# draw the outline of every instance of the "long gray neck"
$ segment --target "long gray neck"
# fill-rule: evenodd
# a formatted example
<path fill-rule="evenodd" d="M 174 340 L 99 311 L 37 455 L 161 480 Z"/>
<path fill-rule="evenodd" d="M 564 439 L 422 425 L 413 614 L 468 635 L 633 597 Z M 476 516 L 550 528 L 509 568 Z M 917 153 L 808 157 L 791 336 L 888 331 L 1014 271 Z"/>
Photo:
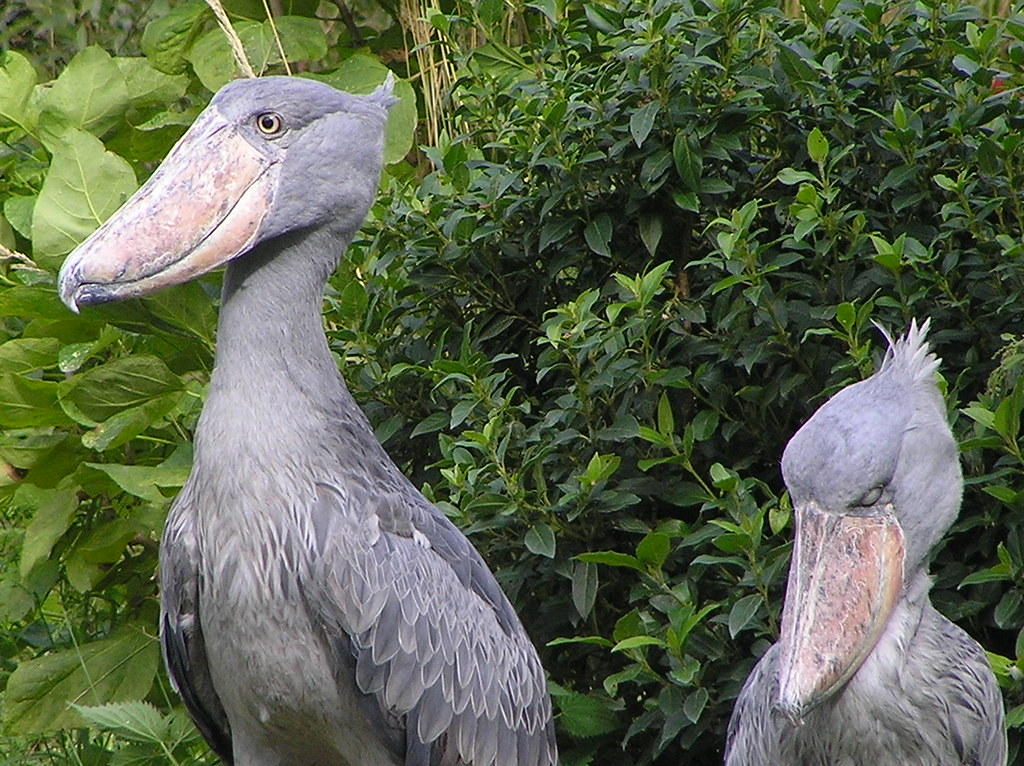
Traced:
<path fill-rule="evenodd" d="M 271 239 L 229 265 L 225 275 L 219 323 L 215 367 L 196 438 L 196 459 L 225 459 L 215 453 L 233 449 L 246 450 L 302 449 L 302 440 L 316 440 L 339 411 L 358 410 L 344 384 L 328 348 L 321 322 L 322 294 L 325 282 L 349 240 L 322 229 Z"/>

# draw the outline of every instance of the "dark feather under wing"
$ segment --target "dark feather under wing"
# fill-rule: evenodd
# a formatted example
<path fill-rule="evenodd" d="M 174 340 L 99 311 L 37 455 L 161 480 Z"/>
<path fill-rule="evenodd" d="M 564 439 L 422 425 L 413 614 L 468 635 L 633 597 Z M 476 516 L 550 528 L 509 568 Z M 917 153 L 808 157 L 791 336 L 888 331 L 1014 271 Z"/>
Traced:
<path fill-rule="evenodd" d="M 200 732 L 211 748 L 228 766 L 233 764 L 231 729 L 227 717 L 213 685 L 208 665 L 198 606 L 199 598 L 199 566 L 195 534 L 184 534 L 181 525 L 191 518 L 188 514 L 174 512 L 188 503 L 188 492 L 183 490 L 169 515 L 161 546 L 161 605 L 160 639 L 169 676 Z"/>

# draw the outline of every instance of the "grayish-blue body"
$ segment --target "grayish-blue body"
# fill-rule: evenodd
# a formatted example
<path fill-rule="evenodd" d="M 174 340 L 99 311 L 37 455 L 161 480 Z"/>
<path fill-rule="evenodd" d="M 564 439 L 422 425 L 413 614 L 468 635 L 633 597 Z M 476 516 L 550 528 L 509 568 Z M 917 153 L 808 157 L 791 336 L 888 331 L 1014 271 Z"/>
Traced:
<path fill-rule="evenodd" d="M 928 324 L 893 343 L 880 370 L 866 381 L 849 386 L 823 405 L 790 441 L 783 458 L 783 473 L 797 513 L 797 536 L 783 616 L 783 636 L 757 663 L 740 693 L 729 727 L 725 766 L 1004 766 L 1007 757 L 1003 705 L 995 679 L 981 646 L 932 607 L 929 597 L 928 555 L 958 513 L 963 487 L 957 453 L 934 376 L 938 362 L 924 342 Z M 827 535 L 843 535 L 837 543 Z"/>
<path fill-rule="evenodd" d="M 487 566 L 462 534 L 408 482 L 382 449 L 338 374 L 320 322 L 323 285 L 370 206 L 380 172 L 382 135 L 390 88 L 359 98 L 310 81 L 267 78 L 230 84 L 217 97 L 147 186 L 67 260 L 61 276 L 61 295 L 72 306 L 142 294 L 229 261 L 224 283 L 215 368 L 196 434 L 193 472 L 171 509 L 161 546 L 162 644 L 171 676 L 205 737 L 223 760 L 244 766 L 551 766 L 557 762 L 549 698 L 537 654 Z M 190 153 L 219 140 L 238 167 L 218 171 L 244 177 L 221 212 L 204 222 L 187 251 L 172 258 L 163 253 L 180 233 L 156 225 L 149 239 L 160 243 L 154 252 L 138 254 L 128 246 L 147 237 L 147 221 L 179 186 L 190 196 L 204 179 L 174 180 L 188 171 Z M 112 268 L 101 261 L 119 254 L 123 262 Z"/>

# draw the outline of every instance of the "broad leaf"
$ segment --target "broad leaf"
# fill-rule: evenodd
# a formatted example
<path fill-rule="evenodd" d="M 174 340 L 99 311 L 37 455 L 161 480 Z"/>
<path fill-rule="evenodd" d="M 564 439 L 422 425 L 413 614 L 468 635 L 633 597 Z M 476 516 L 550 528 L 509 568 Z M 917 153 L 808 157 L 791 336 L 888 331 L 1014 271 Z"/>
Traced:
<path fill-rule="evenodd" d="M 162 105 L 175 102 L 185 94 L 189 84 L 188 78 L 184 75 L 173 75 L 164 73 L 153 67 L 147 59 L 140 57 L 117 57 L 114 61 L 125 81 L 128 97 L 134 106 L 153 105 Z"/>
<path fill-rule="evenodd" d="M 74 709 L 91 725 L 101 730 L 111 732 L 124 739 L 144 743 L 162 744 L 168 740 L 168 720 L 151 703 L 139 701 L 131 701 L 94 706 L 73 704 Z"/>
<path fill-rule="evenodd" d="M 138 188 L 134 172 L 124 159 L 106 150 L 98 138 L 84 131 L 71 129 L 62 133 L 60 140 L 52 144 L 53 158 L 32 215 L 33 252 L 38 262 L 55 270 L 62 258 L 112 214 Z"/>
<path fill-rule="evenodd" d="M 141 40 L 141 48 L 152 65 L 160 71 L 169 74 L 180 74 L 187 69 L 188 55 L 194 42 L 203 30 L 205 21 L 210 15 L 209 7 L 201 0 L 188 0 L 175 6 L 147 25 Z"/>
<path fill-rule="evenodd" d="M 157 639 L 138 626 L 126 626 L 116 630 L 107 638 L 73 648 L 51 653 L 20 663 L 9 679 L 5 695 L 4 716 L 8 732 L 18 735 L 38 734 L 83 725 L 82 716 L 69 705 L 100 705 L 112 702 L 142 699 L 148 692 L 156 674 L 159 652 Z"/>
<path fill-rule="evenodd" d="M 110 463 L 85 463 L 88 467 L 106 474 L 123 490 L 147 501 L 160 504 L 168 501 L 168 497 L 160 491 L 160 488 L 177 490 L 182 487 L 190 472 L 189 466 L 147 466 L 125 465 Z"/>
<path fill-rule="evenodd" d="M 532 527 L 526 534 L 524 538 L 524 543 L 531 552 L 538 555 L 542 555 L 548 558 L 553 558 L 556 551 L 556 542 L 554 534 L 550 526 L 544 523 L 540 523 Z"/>
<path fill-rule="evenodd" d="M 31 130 L 34 125 L 35 117 L 30 111 L 29 100 L 36 83 L 37 76 L 34 68 L 26 57 L 15 51 L 6 51 L 0 63 L 0 124 L 16 125 L 27 131 Z"/>
<path fill-rule="evenodd" d="M 127 409 L 139 406 L 164 395 L 182 390 L 182 381 L 156 356 L 136 355 L 118 359 L 101 366 L 89 369 L 68 380 L 62 387 L 61 396 L 62 403 L 73 416 L 80 413 L 92 421 L 89 425 L 104 421 Z"/>
<path fill-rule="evenodd" d="M 89 46 L 74 56 L 65 69 L 40 99 L 41 114 L 47 118 L 56 118 L 61 124 L 87 131 L 96 136 L 101 136 L 110 129 L 121 119 L 129 105 L 129 92 L 123 75 L 114 60 L 106 51 L 96 46 Z"/>
<path fill-rule="evenodd" d="M 23 578 L 27 577 L 35 566 L 49 557 L 54 545 L 68 529 L 78 508 L 77 487 L 73 486 L 56 489 L 41 489 L 30 484 L 23 484 L 18 489 L 11 503 L 16 506 L 28 507 L 34 509 L 33 517 L 25 533 L 21 551 L 20 572 Z"/>

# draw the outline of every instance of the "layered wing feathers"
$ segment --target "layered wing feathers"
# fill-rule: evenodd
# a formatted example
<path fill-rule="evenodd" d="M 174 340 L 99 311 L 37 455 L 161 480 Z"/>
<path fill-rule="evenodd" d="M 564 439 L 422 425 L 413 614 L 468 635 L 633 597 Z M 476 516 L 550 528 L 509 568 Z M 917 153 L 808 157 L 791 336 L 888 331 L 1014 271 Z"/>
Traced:
<path fill-rule="evenodd" d="M 319 563 L 307 591 L 307 602 L 338 652 L 349 651 L 355 658 L 355 683 L 378 701 L 382 715 L 405 719 L 407 763 L 448 763 L 481 766 L 547 766 L 556 760 L 549 700 L 543 672 L 535 651 L 512 608 L 477 552 L 449 521 L 410 486 L 358 497 L 333 486 L 320 484 L 313 514 Z"/>

